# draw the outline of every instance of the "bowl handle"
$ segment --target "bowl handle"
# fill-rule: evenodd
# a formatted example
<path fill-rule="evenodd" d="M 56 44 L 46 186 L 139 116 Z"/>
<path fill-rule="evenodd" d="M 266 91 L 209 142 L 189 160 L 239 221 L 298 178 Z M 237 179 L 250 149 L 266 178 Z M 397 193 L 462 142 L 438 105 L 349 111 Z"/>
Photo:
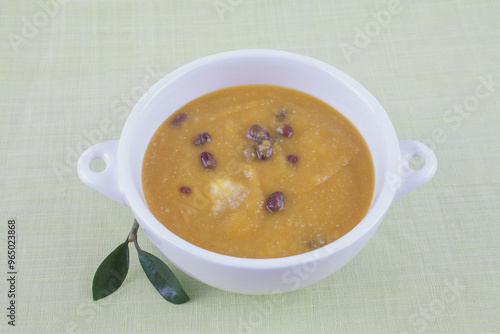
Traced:
<path fill-rule="evenodd" d="M 88 186 L 98 191 L 119 203 L 128 206 L 119 186 L 116 158 L 118 148 L 119 140 L 113 140 L 100 143 L 92 146 L 82 153 L 79 159 L 77 169 L 80 179 Z M 105 162 L 106 166 L 104 170 L 100 172 L 96 172 L 90 169 L 90 163 L 98 158 Z"/>
<path fill-rule="evenodd" d="M 400 140 L 399 143 L 401 156 L 400 157 L 400 171 L 399 169 L 400 182 L 394 198 L 395 200 L 406 194 L 429 181 L 434 175 L 437 169 L 437 159 L 433 151 L 427 146 L 419 142 L 408 140 Z M 413 169 L 409 167 L 410 160 L 415 157 L 421 157 L 424 161 L 424 165 L 419 169 Z"/>

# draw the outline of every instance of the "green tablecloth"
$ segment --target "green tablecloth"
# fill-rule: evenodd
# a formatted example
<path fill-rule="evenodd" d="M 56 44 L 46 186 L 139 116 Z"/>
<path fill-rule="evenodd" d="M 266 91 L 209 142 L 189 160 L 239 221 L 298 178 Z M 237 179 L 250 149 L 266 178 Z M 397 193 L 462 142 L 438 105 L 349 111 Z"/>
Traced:
<path fill-rule="evenodd" d="M 1 319 L 0 332 L 59 333 L 167 332 L 176 333 L 500 333 L 500 208 L 499 148 L 500 144 L 500 5 L 497 0 L 471 1 L 304 1 L 238 0 L 168 1 L 3 0 L 0 4 L 0 286 Z M 130 271 L 125 283 L 114 295 L 95 303 L 91 297 L 91 283 L 95 270 L 105 256 L 125 238 L 134 219 L 129 209 L 84 186 L 76 174 L 76 160 L 89 144 L 118 138 L 127 116 L 136 101 L 159 77 L 196 58 L 223 51 L 248 48 L 284 49 L 317 58 L 344 70 L 363 84 L 381 101 L 401 138 L 423 141 L 434 149 L 440 163 L 435 179 L 394 203 L 376 235 L 355 259 L 330 277 L 310 287 L 278 296 L 245 296 L 222 291 L 202 284 L 175 269 L 192 301 L 179 307 L 168 303 L 159 296 L 143 274 L 132 248 Z M 8 239 L 10 218 L 15 220 L 15 297 L 9 297 Z M 8 324 L 10 301 L 15 300 L 15 328 Z M 146 250 L 161 256 L 141 232 L 141 243 Z"/>

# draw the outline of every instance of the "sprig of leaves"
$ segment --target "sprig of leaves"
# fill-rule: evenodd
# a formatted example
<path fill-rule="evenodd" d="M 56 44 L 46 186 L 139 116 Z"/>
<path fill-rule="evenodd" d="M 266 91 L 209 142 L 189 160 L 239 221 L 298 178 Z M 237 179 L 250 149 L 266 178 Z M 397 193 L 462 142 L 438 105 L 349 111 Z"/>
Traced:
<path fill-rule="evenodd" d="M 122 284 L 128 272 L 129 266 L 129 252 L 128 243 L 133 242 L 136 248 L 141 265 L 146 275 L 151 283 L 164 299 L 175 304 L 183 304 L 190 300 L 190 299 L 173 273 L 165 263 L 157 257 L 141 249 L 138 244 L 137 237 L 137 233 L 139 226 L 138 222 L 134 219 L 134 224 L 126 240 L 107 256 L 98 268 L 94 276 L 92 288 L 93 297 L 94 301 L 107 297 L 116 291 Z"/>

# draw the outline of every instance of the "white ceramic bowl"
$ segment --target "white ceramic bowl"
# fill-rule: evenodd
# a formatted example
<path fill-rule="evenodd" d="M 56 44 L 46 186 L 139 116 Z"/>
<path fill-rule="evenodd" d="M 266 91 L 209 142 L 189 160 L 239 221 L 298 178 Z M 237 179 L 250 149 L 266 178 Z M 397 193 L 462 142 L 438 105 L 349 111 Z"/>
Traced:
<path fill-rule="evenodd" d="M 114 200 L 130 207 L 145 233 L 164 256 L 185 273 L 207 284 L 224 290 L 249 294 L 265 294 L 283 292 L 307 286 L 329 276 L 353 258 L 364 246 L 376 230 L 393 201 L 399 197 L 430 180 L 436 171 L 437 163 L 434 153 L 425 145 L 412 141 L 398 141 L 395 131 L 383 107 L 363 86 L 341 71 L 323 62 L 304 56 L 276 50 L 240 50 L 211 55 L 184 65 L 159 81 L 142 97 L 129 115 L 119 140 L 104 142 L 93 146 L 83 153 L 78 163 L 78 173 L 84 183 Z M 323 247 L 310 252 L 289 257 L 270 259 L 250 259 L 227 256 L 212 252 L 193 245 L 173 234 L 158 221 L 148 209 L 142 192 L 141 175 L 142 162 L 148 144 L 155 131 L 166 118 L 189 101 L 214 90 L 241 84 L 272 84 L 293 88 L 317 97 L 332 106 L 348 118 L 358 129 L 366 141 L 372 154 L 375 170 L 375 190 L 370 210 L 365 217 L 355 228 L 339 239 Z M 421 156 L 426 164 L 419 170 L 411 170 L 407 164 L 413 156 Z M 93 172 L 89 166 L 94 159 L 103 159 L 107 166 L 101 173 Z"/>

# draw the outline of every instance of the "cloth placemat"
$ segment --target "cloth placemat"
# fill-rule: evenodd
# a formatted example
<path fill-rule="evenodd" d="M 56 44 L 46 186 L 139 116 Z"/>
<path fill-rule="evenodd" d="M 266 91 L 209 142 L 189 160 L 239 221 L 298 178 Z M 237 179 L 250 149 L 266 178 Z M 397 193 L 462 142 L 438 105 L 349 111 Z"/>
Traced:
<path fill-rule="evenodd" d="M 7 0 L 0 2 L 0 293 L 1 317 L 0 332 L 47 333 L 475 333 L 498 333 L 500 329 L 500 227 L 498 223 L 500 194 L 499 159 L 500 133 L 500 6 L 497 0 L 471 1 L 317 1 L 295 0 L 119 1 L 51 0 L 29 1 Z M 280 49 L 307 55 L 327 62 L 353 76 L 371 91 L 387 110 L 400 139 L 421 140 L 435 151 L 440 166 L 433 180 L 394 203 L 377 233 L 358 256 L 335 274 L 310 287 L 280 295 L 252 296 L 235 294 L 209 287 L 173 268 L 192 300 L 178 307 L 163 300 L 148 282 L 131 247 L 131 269 L 122 287 L 114 294 L 97 302 L 92 301 L 91 284 L 95 270 L 107 254 L 125 239 L 134 219 L 130 210 L 83 185 L 76 174 L 76 162 L 81 153 L 92 144 L 118 138 L 127 116 L 141 95 L 166 73 L 196 58 L 223 51 L 250 48 Z M 8 238 L 15 231 L 15 266 L 9 269 Z M 162 257 L 141 231 L 138 238 L 145 250 Z"/>

